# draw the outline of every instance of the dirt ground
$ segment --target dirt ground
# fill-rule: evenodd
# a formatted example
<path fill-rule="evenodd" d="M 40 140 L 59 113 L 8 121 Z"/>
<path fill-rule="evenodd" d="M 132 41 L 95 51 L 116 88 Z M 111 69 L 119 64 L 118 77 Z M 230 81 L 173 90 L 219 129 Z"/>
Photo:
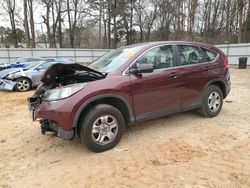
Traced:
<path fill-rule="evenodd" d="M 77 141 L 63 141 L 50 135 L 45 136 L 41 135 L 38 123 L 32 123 L 27 107 L 27 97 L 31 96 L 33 92 L 21 93 L 0 92 L 0 187 L 119 187 L 205 187 L 250 188 L 250 182 L 250 69 L 242 70 L 231 68 L 232 91 L 224 102 L 224 106 L 219 116 L 211 119 L 203 118 L 195 112 L 188 112 L 169 116 L 137 125 L 127 129 L 121 141 L 115 149 L 106 152 L 97 154 L 89 151 Z"/>

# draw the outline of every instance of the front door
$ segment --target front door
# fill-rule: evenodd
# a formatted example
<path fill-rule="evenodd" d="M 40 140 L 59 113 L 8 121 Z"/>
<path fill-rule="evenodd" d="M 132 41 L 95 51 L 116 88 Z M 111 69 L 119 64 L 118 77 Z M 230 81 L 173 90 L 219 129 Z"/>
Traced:
<path fill-rule="evenodd" d="M 155 70 L 151 73 L 133 74 L 130 75 L 131 82 L 134 111 L 137 121 L 148 119 L 164 115 L 170 112 L 180 109 L 181 95 L 181 89 L 182 85 L 179 80 L 178 66 L 176 68 L 176 60 L 174 51 L 172 45 L 162 45 L 149 50 L 142 55 L 130 68 L 135 68 L 139 64 L 153 64 Z"/>

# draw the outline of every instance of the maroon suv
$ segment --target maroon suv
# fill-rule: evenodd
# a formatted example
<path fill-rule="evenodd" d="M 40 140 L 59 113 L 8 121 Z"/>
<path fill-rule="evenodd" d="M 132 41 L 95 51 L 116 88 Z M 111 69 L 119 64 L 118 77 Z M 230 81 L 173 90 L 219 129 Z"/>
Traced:
<path fill-rule="evenodd" d="M 88 67 L 77 64 L 56 64 L 50 67 L 44 75 L 42 79 L 43 85 L 37 88 L 36 92 L 29 100 L 29 104 L 30 108 L 33 112 L 33 120 L 40 120 L 42 133 L 44 134 L 48 131 L 55 132 L 58 137 L 65 139 L 71 139 L 78 135 L 82 142 L 92 151 L 99 152 L 113 148 L 121 139 L 125 126 L 139 122 L 175 113 L 194 109 L 198 109 L 201 114 L 206 117 L 214 117 L 221 111 L 223 100 L 228 94 L 230 90 L 230 78 L 228 66 L 228 59 L 221 51 L 212 45 L 187 42 L 152 42 L 128 46 L 117 49 L 107 54 L 93 62 Z"/>

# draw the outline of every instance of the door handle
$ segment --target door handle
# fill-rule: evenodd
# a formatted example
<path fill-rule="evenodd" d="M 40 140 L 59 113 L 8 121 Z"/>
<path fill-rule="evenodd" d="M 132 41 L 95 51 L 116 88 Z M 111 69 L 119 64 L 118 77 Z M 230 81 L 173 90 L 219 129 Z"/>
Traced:
<path fill-rule="evenodd" d="M 179 73 L 177 72 L 171 72 L 170 75 L 170 77 L 177 78 L 179 75 Z"/>
<path fill-rule="evenodd" d="M 205 66 L 204 69 L 204 70 L 208 70 L 209 68 L 209 66 Z"/>

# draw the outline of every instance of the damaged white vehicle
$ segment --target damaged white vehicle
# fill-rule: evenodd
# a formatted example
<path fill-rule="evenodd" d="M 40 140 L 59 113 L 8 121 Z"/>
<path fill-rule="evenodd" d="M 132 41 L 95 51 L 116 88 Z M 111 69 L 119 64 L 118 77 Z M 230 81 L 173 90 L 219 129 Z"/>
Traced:
<path fill-rule="evenodd" d="M 38 62 L 32 63 L 25 67 L 21 68 L 13 68 L 7 69 L 0 71 L 0 90 L 6 90 L 10 91 L 15 90 L 22 92 L 28 91 L 32 88 L 37 86 L 41 83 L 40 80 L 43 74 L 47 69 L 49 67 L 54 64 L 59 63 L 65 64 L 69 64 L 72 62 L 68 62 L 48 61 L 42 61 Z"/>

